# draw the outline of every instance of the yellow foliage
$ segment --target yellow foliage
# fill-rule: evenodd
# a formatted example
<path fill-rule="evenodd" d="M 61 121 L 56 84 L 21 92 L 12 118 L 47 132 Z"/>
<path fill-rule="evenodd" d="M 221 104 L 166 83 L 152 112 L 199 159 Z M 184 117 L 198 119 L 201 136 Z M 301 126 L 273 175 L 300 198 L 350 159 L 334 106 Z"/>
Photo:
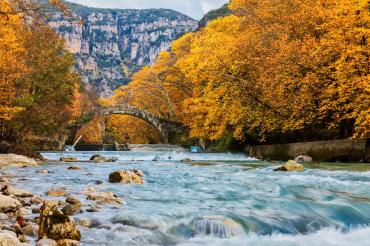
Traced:
<path fill-rule="evenodd" d="M 127 103 L 150 111 L 158 115 L 183 122 L 189 127 L 191 136 L 206 139 L 216 140 L 227 134 L 231 133 L 235 139 L 264 141 L 275 140 L 282 135 L 302 135 L 302 139 L 344 137 L 369 137 L 370 127 L 369 117 L 370 99 L 369 61 L 370 53 L 370 34 L 369 1 L 363 0 L 232 0 L 230 5 L 233 15 L 214 20 L 206 27 L 195 33 L 188 34 L 173 43 L 171 51 L 161 54 L 154 65 L 143 69 L 136 74 L 130 84 L 119 89 L 114 96 L 113 103 Z"/>

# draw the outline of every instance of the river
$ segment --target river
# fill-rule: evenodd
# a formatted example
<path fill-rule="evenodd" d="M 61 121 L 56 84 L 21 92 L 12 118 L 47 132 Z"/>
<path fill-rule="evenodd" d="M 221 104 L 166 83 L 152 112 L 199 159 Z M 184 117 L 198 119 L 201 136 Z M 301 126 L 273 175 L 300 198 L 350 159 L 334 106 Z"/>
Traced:
<path fill-rule="evenodd" d="M 71 165 L 52 162 L 63 156 L 76 156 L 81 160 L 87 160 L 97 152 L 51 153 L 43 153 L 45 157 L 51 160 L 47 165 L 24 169 L 16 169 L 17 175 L 15 181 L 18 187 L 27 189 L 41 196 L 45 196 L 45 191 L 52 188 L 65 188 L 70 193 L 80 198 L 83 204 L 89 204 L 82 192 L 93 186 L 99 191 L 110 191 L 125 199 L 127 205 L 106 205 L 97 213 L 85 212 L 73 217 L 77 220 L 81 218 L 89 218 L 111 227 L 107 229 L 81 228 L 82 238 L 82 245 L 102 246 L 135 245 L 310 245 L 370 245 L 370 172 L 318 169 L 307 168 L 304 172 L 273 172 L 273 163 L 259 161 L 242 154 L 222 153 L 216 154 L 192 154 L 180 149 L 150 148 L 140 148 L 130 152 L 98 152 L 102 155 L 120 158 L 118 162 L 105 164 L 85 163 L 72 163 L 83 168 L 76 171 L 66 170 Z M 108 177 L 111 172 L 124 169 L 140 169 L 144 171 L 145 185 L 109 184 Z M 199 165 L 191 165 L 179 162 L 186 157 L 203 163 Z M 44 169 L 50 170 L 48 174 L 40 174 L 35 171 Z M 97 180 L 103 181 L 102 185 L 94 185 Z"/>

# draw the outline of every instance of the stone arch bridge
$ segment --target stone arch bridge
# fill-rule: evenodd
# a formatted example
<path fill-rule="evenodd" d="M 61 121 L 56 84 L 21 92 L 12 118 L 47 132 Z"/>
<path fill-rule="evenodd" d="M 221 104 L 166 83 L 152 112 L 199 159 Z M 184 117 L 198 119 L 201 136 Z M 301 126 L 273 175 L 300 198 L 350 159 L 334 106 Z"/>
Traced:
<path fill-rule="evenodd" d="M 185 126 L 178 122 L 167 120 L 169 119 L 162 118 L 151 113 L 145 110 L 140 109 L 129 105 L 121 105 L 119 106 L 111 107 L 104 110 L 104 115 L 126 115 L 135 117 L 143 120 L 148 123 L 158 131 L 164 144 L 178 144 L 181 136 L 187 135 L 187 130 Z"/>

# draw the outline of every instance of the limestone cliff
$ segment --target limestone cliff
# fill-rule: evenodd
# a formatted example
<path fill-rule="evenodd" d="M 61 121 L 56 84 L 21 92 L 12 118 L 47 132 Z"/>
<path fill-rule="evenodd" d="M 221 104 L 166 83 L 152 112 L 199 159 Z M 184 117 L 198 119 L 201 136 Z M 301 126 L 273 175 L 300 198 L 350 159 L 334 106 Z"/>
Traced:
<path fill-rule="evenodd" d="M 49 15 L 48 24 L 52 27 L 64 37 L 68 48 L 75 54 L 76 60 L 76 69 L 80 72 L 87 87 L 95 87 L 101 96 L 110 96 L 115 88 L 121 85 L 128 83 L 132 74 L 143 66 L 154 63 L 157 56 L 160 52 L 169 49 L 171 42 L 186 33 L 197 29 L 197 21 L 189 17 L 175 11 L 167 9 L 132 10 L 110 9 L 103 9 L 91 8 L 75 4 L 70 4 L 72 17 L 66 17 L 61 14 L 56 12 Z"/>

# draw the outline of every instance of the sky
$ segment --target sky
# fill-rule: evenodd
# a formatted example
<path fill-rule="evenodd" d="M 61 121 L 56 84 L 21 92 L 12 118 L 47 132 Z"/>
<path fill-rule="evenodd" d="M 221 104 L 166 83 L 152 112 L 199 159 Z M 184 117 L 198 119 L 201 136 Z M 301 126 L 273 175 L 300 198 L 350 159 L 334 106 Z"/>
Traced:
<path fill-rule="evenodd" d="M 159 8 L 166 8 L 175 10 L 199 20 L 209 11 L 220 7 L 229 0 L 70 0 L 70 2 L 78 3 L 84 5 L 92 7 L 109 8 L 119 8 L 123 9 L 132 8 L 136 9 Z"/>

